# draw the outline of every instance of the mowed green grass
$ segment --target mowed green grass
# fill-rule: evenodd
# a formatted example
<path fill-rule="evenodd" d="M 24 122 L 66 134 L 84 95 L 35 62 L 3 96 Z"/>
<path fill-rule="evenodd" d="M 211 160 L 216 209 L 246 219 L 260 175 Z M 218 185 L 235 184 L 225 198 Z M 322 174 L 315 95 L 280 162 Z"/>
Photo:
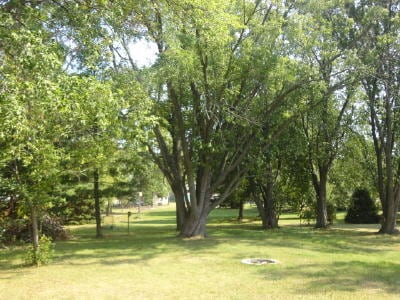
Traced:
<path fill-rule="evenodd" d="M 126 211 L 116 211 L 114 217 L 114 229 L 110 228 L 111 218 L 106 219 L 105 239 L 94 239 L 94 225 L 70 227 L 75 238 L 64 242 L 57 242 L 54 263 L 39 268 L 23 266 L 23 249 L 18 247 L 0 251 L 0 299 L 400 299 L 400 236 L 376 235 L 377 225 L 353 226 L 340 223 L 327 230 L 316 230 L 309 226 L 300 226 L 295 215 L 284 215 L 280 222 L 282 226 L 279 230 L 260 231 L 254 208 L 247 207 L 245 213 L 246 219 L 242 222 L 236 221 L 237 210 L 216 209 L 209 218 L 208 238 L 197 240 L 183 240 L 176 237 L 173 206 L 166 208 L 158 208 L 140 213 L 140 218 L 134 213 L 131 218 L 131 231 L 128 236 Z M 273 265 L 246 265 L 241 263 L 241 259 L 254 257 L 278 259 L 281 263 Z"/>

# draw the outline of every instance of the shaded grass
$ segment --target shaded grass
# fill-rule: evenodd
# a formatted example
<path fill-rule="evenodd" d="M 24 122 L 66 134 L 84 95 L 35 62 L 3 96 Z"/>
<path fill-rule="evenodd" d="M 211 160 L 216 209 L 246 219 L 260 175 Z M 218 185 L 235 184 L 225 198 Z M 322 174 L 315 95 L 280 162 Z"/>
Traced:
<path fill-rule="evenodd" d="M 155 209 L 131 216 L 131 233 L 127 233 L 127 211 L 120 210 L 114 217 L 114 227 L 105 224 L 105 239 L 94 239 L 94 225 L 75 226 L 71 228 L 75 239 L 56 243 L 56 254 L 53 264 L 39 268 L 27 268 L 22 265 L 23 251 L 22 246 L 0 251 L 0 299 L 11 299 L 165 299 L 397 299 L 400 292 L 400 236 L 376 235 L 377 225 L 358 226 L 339 224 L 328 230 L 316 230 L 309 226 L 298 227 L 299 221 L 292 215 L 285 215 L 281 220 L 282 227 L 278 230 L 262 231 L 254 208 L 247 207 L 245 214 L 248 218 L 241 222 L 236 220 L 237 211 L 226 209 L 215 210 L 209 218 L 208 232 L 210 237 L 200 240 L 183 240 L 176 237 L 173 207 Z M 261 257 L 278 259 L 281 263 L 276 265 L 250 266 L 241 264 L 239 260 L 249 257 Z"/>

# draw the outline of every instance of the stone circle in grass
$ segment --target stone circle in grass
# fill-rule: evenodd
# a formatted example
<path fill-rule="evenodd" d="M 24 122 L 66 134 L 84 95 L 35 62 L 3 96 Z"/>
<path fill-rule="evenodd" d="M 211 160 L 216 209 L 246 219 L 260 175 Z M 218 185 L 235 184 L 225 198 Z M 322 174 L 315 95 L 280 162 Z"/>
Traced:
<path fill-rule="evenodd" d="M 273 264 L 275 264 L 279 263 L 279 261 L 274 259 L 258 258 L 247 258 L 240 261 L 244 264 L 255 265 Z"/>

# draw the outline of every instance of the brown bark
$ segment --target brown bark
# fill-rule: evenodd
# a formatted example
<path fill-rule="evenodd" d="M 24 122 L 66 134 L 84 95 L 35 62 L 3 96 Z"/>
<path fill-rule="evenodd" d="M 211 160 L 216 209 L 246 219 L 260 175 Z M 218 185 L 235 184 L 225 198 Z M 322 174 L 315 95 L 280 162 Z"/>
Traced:
<path fill-rule="evenodd" d="M 277 215 L 275 209 L 275 201 L 273 193 L 274 182 L 268 182 L 266 186 L 265 185 L 265 190 L 264 195 L 265 193 L 264 201 L 265 219 L 265 229 L 271 229 L 278 228 L 278 224 Z"/>

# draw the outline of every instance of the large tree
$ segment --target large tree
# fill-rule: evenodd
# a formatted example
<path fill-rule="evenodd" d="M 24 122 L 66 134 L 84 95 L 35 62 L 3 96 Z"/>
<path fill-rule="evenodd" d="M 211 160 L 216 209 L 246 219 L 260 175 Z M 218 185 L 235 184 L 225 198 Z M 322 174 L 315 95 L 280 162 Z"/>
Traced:
<path fill-rule="evenodd" d="M 107 1 L 91 1 L 79 3 L 74 3 L 70 1 L 58 1 L 51 7 L 52 18 L 48 25 L 55 38 L 63 47 L 66 53 L 66 60 L 63 67 L 71 74 L 70 83 L 66 88 L 66 97 L 71 108 L 71 114 L 70 118 L 74 120 L 70 127 L 71 135 L 65 139 L 66 145 L 71 152 L 71 167 L 80 171 L 82 176 L 93 178 L 93 197 L 95 205 L 96 235 L 101 238 L 101 213 L 100 208 L 101 190 L 101 175 L 106 175 L 117 151 L 117 147 L 121 148 L 132 149 L 128 144 L 135 143 L 135 138 L 142 133 L 142 120 L 147 118 L 150 106 L 147 97 L 140 89 L 136 81 L 136 67 L 133 63 L 129 69 L 117 48 L 118 38 L 113 35 L 113 30 L 118 30 L 119 18 L 118 13 L 122 3 L 113 4 Z"/>
<path fill-rule="evenodd" d="M 156 144 L 149 145 L 149 149 L 168 180 L 177 200 L 178 228 L 182 236 L 204 236 L 207 216 L 216 207 L 228 197 L 236 187 L 249 168 L 243 163 L 255 141 L 256 132 L 263 128 L 259 118 L 263 119 L 268 118 L 278 111 L 285 101 L 287 95 L 297 88 L 296 77 L 292 72 L 295 66 L 290 59 L 279 51 L 285 42 L 281 38 L 284 20 L 284 10 L 278 5 L 261 1 L 246 1 L 239 3 L 228 1 L 179 1 L 180 5 L 172 5 L 168 1 L 151 7 L 155 17 L 148 24 L 148 31 L 158 46 L 160 58 L 158 65 L 154 67 L 155 79 L 154 99 L 163 118 L 154 129 Z M 287 81 L 282 80 L 284 74 L 290 74 Z"/>
<path fill-rule="evenodd" d="M 371 131 L 376 157 L 376 181 L 383 212 L 383 218 L 380 233 L 397 233 L 396 221 L 400 195 L 400 183 L 399 179 L 400 169 L 399 161 L 400 157 L 398 145 L 400 124 L 400 71 L 399 67 L 400 51 L 399 42 L 400 38 L 399 7 L 398 1 L 361 1 L 352 7 L 352 11 L 357 24 L 367 32 L 366 38 L 360 41 L 358 53 L 364 65 L 365 76 L 362 80 L 362 85 L 365 92 L 370 118 Z"/>
<path fill-rule="evenodd" d="M 281 109 L 288 95 L 304 84 L 304 73 L 296 73 L 298 61 L 291 58 L 289 51 L 285 51 L 289 39 L 284 39 L 289 10 L 280 3 L 253 1 L 171 1 L 132 1 L 116 2 L 110 5 L 105 2 L 82 3 L 74 6 L 67 2 L 62 3 L 60 32 L 66 33 L 74 42 L 69 44 L 79 50 L 71 52 L 78 61 L 81 69 L 97 72 L 103 68 L 111 67 L 117 73 L 131 69 L 131 81 L 140 80 L 147 89 L 155 105 L 154 112 L 158 117 L 157 126 L 146 126 L 147 129 L 153 127 L 154 137 L 148 144 L 150 152 L 169 182 L 177 200 L 177 226 L 182 236 L 205 235 L 206 215 L 232 192 L 247 170 L 242 163 L 253 145 L 256 132 L 264 127 L 264 120 L 272 117 L 276 120 L 285 115 Z M 146 71 L 139 71 L 130 47 L 140 37 L 156 44 L 158 51 L 158 62 Z M 264 140 L 273 138 L 277 120 Z M 105 59 L 107 51 L 112 59 L 107 63 Z M 81 26 L 87 22 L 91 24 L 90 29 Z M 268 147 L 268 143 L 264 143 L 263 148 Z M 68 22 L 63 22 L 65 15 Z M 111 41 L 106 48 L 107 41 Z"/>
<path fill-rule="evenodd" d="M 82 176 L 93 179 L 93 195 L 95 211 L 94 215 L 96 220 L 96 237 L 102 237 L 101 222 L 101 212 L 100 208 L 101 200 L 101 175 L 106 173 L 113 156 L 117 152 L 118 140 L 122 127 L 121 111 L 125 108 L 119 96 L 113 94 L 110 82 L 102 82 L 93 77 L 86 77 L 70 76 L 65 83 L 64 89 L 65 93 L 64 99 L 64 104 L 68 109 L 67 117 L 69 121 L 65 126 L 67 131 L 64 135 L 62 140 L 64 149 L 68 149 L 68 160 L 65 165 L 68 169 L 69 173 L 74 173 L 78 176 Z"/>
<path fill-rule="evenodd" d="M 57 183 L 59 171 L 59 163 L 62 152 L 58 144 L 59 138 L 64 134 L 64 129 L 58 122 L 63 116 L 63 107 L 60 82 L 64 79 L 61 72 L 62 54 L 59 47 L 51 39 L 42 22 L 46 17 L 46 12 L 36 9 L 35 3 L 18 3 L 10 2 L 0 6 L 0 126 L 1 130 L 0 139 L 0 188 L 6 191 L 7 196 L 18 202 L 19 206 L 30 219 L 32 231 L 33 255 L 33 262 L 38 263 L 40 249 L 39 244 L 38 216 L 50 205 L 52 200 L 51 193 Z"/>
<path fill-rule="evenodd" d="M 326 1 L 322 3 L 315 1 L 310 1 L 306 3 L 300 3 L 299 10 L 303 16 L 301 20 L 302 28 L 298 41 L 299 47 L 299 55 L 305 63 L 309 64 L 313 74 L 318 80 L 318 84 L 312 84 L 304 96 L 310 108 L 302 116 L 303 133 L 307 141 L 309 170 L 316 197 L 316 228 L 326 228 L 328 224 L 327 215 L 327 188 L 329 172 L 341 147 L 352 118 L 352 103 L 355 91 L 354 54 L 355 41 L 361 37 L 352 25 L 352 20 L 347 16 L 345 1 Z"/>

